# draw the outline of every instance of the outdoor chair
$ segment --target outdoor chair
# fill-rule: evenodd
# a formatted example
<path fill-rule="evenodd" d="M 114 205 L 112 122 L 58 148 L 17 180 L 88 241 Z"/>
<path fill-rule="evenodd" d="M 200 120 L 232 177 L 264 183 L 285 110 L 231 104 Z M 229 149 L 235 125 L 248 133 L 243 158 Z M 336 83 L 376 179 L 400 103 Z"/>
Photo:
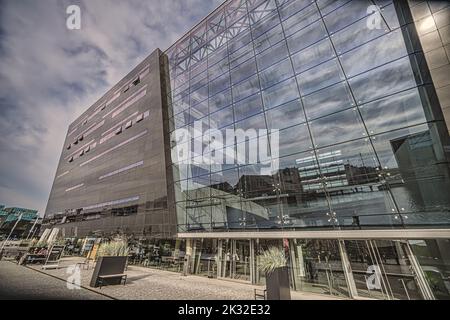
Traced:
<path fill-rule="evenodd" d="M 266 300 L 267 290 L 265 289 L 256 289 L 255 287 L 254 292 L 255 301 L 256 300 Z"/>

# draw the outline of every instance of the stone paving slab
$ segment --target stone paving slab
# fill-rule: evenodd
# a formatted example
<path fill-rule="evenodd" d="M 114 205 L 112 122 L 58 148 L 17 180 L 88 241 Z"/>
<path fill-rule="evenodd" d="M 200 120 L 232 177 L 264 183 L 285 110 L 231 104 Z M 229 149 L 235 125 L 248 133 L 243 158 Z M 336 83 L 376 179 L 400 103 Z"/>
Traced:
<path fill-rule="evenodd" d="M 192 275 L 184 276 L 179 273 L 162 270 L 133 266 L 129 266 L 126 272 L 128 276 L 126 285 L 105 286 L 100 289 L 89 287 L 90 289 L 115 298 L 120 299 L 173 300 L 254 300 L 254 288 L 263 289 L 264 287 L 239 282 L 216 279 L 212 279 L 205 277 Z M 59 269 L 42 270 L 40 265 L 31 265 L 30 267 L 65 280 L 68 276 L 66 268 L 84 260 L 78 257 L 66 257 L 61 260 Z M 292 299 L 305 300 L 314 300 L 337 299 L 328 296 L 298 292 L 292 292 Z M 92 265 L 88 270 L 81 269 L 81 286 L 88 287 L 93 271 Z"/>
<path fill-rule="evenodd" d="M 20 266 L 10 261 L 0 261 L 0 300 L 20 299 L 23 300 L 27 299 L 34 300 L 56 299 L 61 300 L 104 300 L 109 298 L 86 289 L 72 290 L 68 289 L 65 282 L 42 273 L 37 272 L 24 266 Z"/>

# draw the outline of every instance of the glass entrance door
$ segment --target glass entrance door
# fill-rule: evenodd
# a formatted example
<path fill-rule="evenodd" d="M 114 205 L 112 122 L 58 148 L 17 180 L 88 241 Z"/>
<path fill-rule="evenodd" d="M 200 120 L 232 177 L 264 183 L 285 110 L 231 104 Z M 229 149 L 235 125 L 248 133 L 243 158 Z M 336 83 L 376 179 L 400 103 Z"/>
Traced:
<path fill-rule="evenodd" d="M 345 245 L 353 276 L 358 296 L 371 298 L 392 300 L 393 299 L 409 300 L 424 299 L 425 297 L 423 285 L 416 270 L 411 261 L 413 258 L 410 254 L 407 242 L 392 240 L 346 240 Z"/>
<path fill-rule="evenodd" d="M 251 281 L 250 272 L 250 240 L 237 240 L 225 239 L 220 242 L 222 242 L 219 255 L 220 257 L 220 273 L 219 277 L 238 280 L 247 281 Z"/>
<path fill-rule="evenodd" d="M 349 295 L 339 249 L 339 244 L 337 240 L 311 240 L 291 239 L 289 243 L 290 269 L 291 281 L 294 290 L 346 297 Z"/>

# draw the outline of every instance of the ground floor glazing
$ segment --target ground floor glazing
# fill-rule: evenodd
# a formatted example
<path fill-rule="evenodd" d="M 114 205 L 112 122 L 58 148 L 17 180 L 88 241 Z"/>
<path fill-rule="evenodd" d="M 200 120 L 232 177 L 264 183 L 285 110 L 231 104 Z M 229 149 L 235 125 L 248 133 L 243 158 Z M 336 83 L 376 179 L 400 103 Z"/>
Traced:
<path fill-rule="evenodd" d="M 342 297 L 359 298 L 415 300 L 420 299 L 450 299 L 450 239 L 427 239 L 405 240 L 379 239 L 254 239 L 206 238 L 152 239 L 140 238 L 129 238 L 129 264 L 161 269 L 187 274 L 191 274 L 261 285 L 265 285 L 265 274 L 260 271 L 260 255 L 269 248 L 276 247 L 284 252 L 287 259 L 291 286 L 292 290 Z M 87 254 L 88 248 L 80 247 L 77 252 Z"/>
<path fill-rule="evenodd" d="M 411 300 L 422 299 L 450 299 L 450 239 L 404 240 L 371 239 L 357 240 L 308 239 L 187 239 L 184 272 L 257 284 L 265 285 L 265 274 L 259 271 L 260 256 L 263 251 L 274 246 L 284 251 L 287 258 L 291 285 L 292 290 L 303 291 L 336 296 L 356 298 L 391 299 Z"/>

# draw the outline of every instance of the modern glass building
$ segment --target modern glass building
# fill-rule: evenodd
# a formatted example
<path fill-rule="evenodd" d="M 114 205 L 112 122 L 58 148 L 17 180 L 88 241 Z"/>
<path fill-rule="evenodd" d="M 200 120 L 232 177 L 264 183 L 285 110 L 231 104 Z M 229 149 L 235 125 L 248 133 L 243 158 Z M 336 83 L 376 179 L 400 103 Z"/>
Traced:
<path fill-rule="evenodd" d="M 167 50 L 170 79 L 170 126 L 172 133 L 172 164 L 178 223 L 178 237 L 187 239 L 188 269 L 193 273 L 209 273 L 214 256 L 217 267 L 217 276 L 262 284 L 264 276 L 258 272 L 258 252 L 274 245 L 283 248 L 289 258 L 292 288 L 353 297 L 360 296 L 393 299 L 449 297 L 449 239 L 450 180 L 447 127 L 418 35 L 419 25 L 414 22 L 415 3 L 384 1 L 289 1 L 281 0 L 245 1 L 227 1 Z M 381 285 L 374 289 L 368 284 L 370 265 L 379 268 Z M 446 3 L 421 4 L 447 14 Z M 226 133 L 249 130 L 247 135 L 229 139 Z M 261 147 L 267 157 L 254 159 L 253 154 L 261 155 Z M 182 135 L 190 131 L 189 142 Z M 221 132 L 226 139 L 216 140 Z"/>
<path fill-rule="evenodd" d="M 292 289 L 355 298 L 398 299 L 450 299 L 450 229 L 449 78 L 450 8 L 448 2 L 375 1 L 227 0 L 163 53 L 158 50 L 150 56 L 150 75 L 139 76 L 140 65 L 70 126 L 66 142 L 67 148 L 85 139 L 95 144 L 96 149 L 81 153 L 64 150 L 46 213 L 72 236 L 74 228 L 87 234 L 95 230 L 113 232 L 119 228 L 137 242 L 137 256 L 145 255 L 147 265 L 154 261 L 155 245 L 149 252 L 142 243 L 156 239 L 167 239 L 157 249 L 166 253 L 157 261 L 178 261 L 178 271 L 264 285 L 265 277 L 259 270 L 259 255 L 272 245 L 283 250 L 288 260 Z M 146 84 L 152 89 L 133 99 Z M 141 125 L 146 133 L 133 140 Z M 91 137 L 79 135 L 91 126 Z M 155 211 L 153 205 L 158 202 L 161 206 Z"/>
<path fill-rule="evenodd" d="M 36 232 L 39 227 L 39 223 L 37 228 L 34 228 L 39 218 L 37 210 L 23 208 L 13 207 L 7 207 L 6 209 L 4 205 L 0 205 L 0 238 L 5 239 L 9 237 L 15 238 L 28 237 L 32 235 L 32 232 Z"/>

